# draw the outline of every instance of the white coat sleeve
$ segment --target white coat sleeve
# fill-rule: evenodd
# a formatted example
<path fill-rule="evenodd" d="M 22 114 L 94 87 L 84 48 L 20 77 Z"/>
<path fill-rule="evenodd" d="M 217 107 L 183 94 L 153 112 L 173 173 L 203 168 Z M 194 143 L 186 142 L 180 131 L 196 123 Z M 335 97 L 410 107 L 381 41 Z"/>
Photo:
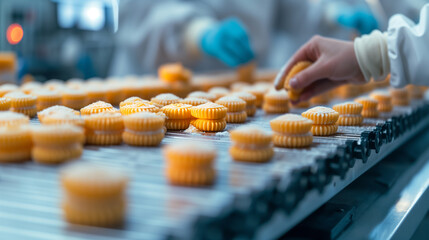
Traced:
<path fill-rule="evenodd" d="M 119 14 L 119 27 L 116 39 L 116 47 L 114 56 L 111 66 L 111 75 L 138 74 L 156 71 L 158 66 L 166 62 L 182 62 L 185 64 L 192 59 L 196 53 L 189 51 L 187 40 L 188 36 L 195 36 L 209 20 L 202 21 L 198 24 L 194 24 L 192 30 L 188 30 L 188 26 L 197 19 L 212 19 L 213 14 L 209 8 L 203 4 L 198 2 L 176 1 L 159 1 L 147 0 L 131 1 L 123 0 L 120 5 Z"/>
<path fill-rule="evenodd" d="M 389 21 L 388 31 L 384 34 L 379 31 L 375 31 L 369 35 L 365 35 L 355 40 L 354 46 L 357 59 L 361 70 L 364 76 L 367 81 L 372 78 L 376 80 L 380 80 L 385 78 L 389 72 L 391 73 L 390 84 L 395 87 L 402 87 L 408 84 L 423 85 L 429 86 L 429 67 L 426 66 L 429 61 L 429 3 L 422 8 L 420 16 L 420 20 L 417 25 L 409 19 L 402 15 L 395 15 Z"/>

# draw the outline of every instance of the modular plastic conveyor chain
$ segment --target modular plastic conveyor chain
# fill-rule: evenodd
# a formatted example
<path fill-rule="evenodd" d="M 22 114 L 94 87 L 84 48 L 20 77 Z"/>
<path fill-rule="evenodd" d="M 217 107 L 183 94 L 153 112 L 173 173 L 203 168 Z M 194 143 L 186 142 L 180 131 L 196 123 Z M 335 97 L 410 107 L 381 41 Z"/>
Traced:
<path fill-rule="evenodd" d="M 76 161 L 90 161 L 98 164 L 124 168 L 130 173 L 131 181 L 127 194 L 128 202 L 128 212 L 125 224 L 120 228 L 97 228 L 68 224 L 63 219 L 60 205 L 62 195 L 59 180 L 59 167 L 42 165 L 31 162 L 20 164 L 0 164 L 0 235 L 2 239 L 146 239 L 223 239 L 230 238 L 253 239 L 267 226 L 274 226 L 273 222 L 279 214 L 292 218 L 285 222 L 281 222 L 282 232 L 292 227 L 382 158 L 389 151 L 395 148 L 417 131 L 424 129 L 429 122 L 429 106 L 422 101 L 413 101 L 409 107 L 395 107 L 393 112 L 375 119 L 365 119 L 363 125 L 358 127 L 339 127 L 337 135 L 326 137 L 314 137 L 314 143 L 310 148 L 302 149 L 275 148 L 275 155 L 271 162 L 263 164 L 248 164 L 233 161 L 227 152 L 230 145 L 228 132 L 214 133 L 168 132 L 159 147 L 138 148 L 125 145 L 113 146 L 86 146 L 82 158 Z M 218 150 L 218 157 L 216 161 L 217 181 L 212 187 L 194 188 L 171 186 L 164 178 L 165 162 L 162 155 L 162 147 L 174 141 L 193 140 L 213 143 Z M 255 117 L 250 118 L 247 122 L 269 130 L 269 120 L 277 116 L 264 114 L 259 110 Z M 230 130 L 240 125 L 229 123 L 226 130 Z M 265 232 L 263 239 L 271 239 Z M 293 112 L 299 114 L 301 110 L 294 109 Z M 37 120 L 32 120 L 32 124 L 39 124 Z"/>
<path fill-rule="evenodd" d="M 353 168 L 357 160 L 361 160 L 363 163 L 367 163 L 368 158 L 373 152 L 379 153 L 381 146 L 391 142 L 416 126 L 424 120 L 428 122 L 429 110 L 429 106 L 425 104 L 415 109 L 409 114 L 403 114 L 392 117 L 383 123 L 377 123 L 374 129 L 369 131 L 364 131 L 355 139 L 346 140 L 343 144 L 337 146 L 335 153 L 331 154 L 324 158 L 318 158 L 313 165 L 304 167 L 300 169 L 296 169 L 289 174 L 286 181 L 277 179 L 268 187 L 262 191 L 252 194 L 247 204 L 239 203 L 235 205 L 229 213 L 217 218 L 209 219 L 203 217 L 198 219 L 195 224 L 193 237 L 196 239 L 222 239 L 214 237 L 225 236 L 232 237 L 236 236 L 252 238 L 258 227 L 262 225 L 269 219 L 270 219 L 275 211 L 281 210 L 288 214 L 292 213 L 301 200 L 307 192 L 313 189 L 317 189 L 321 194 L 324 190 L 324 187 L 329 184 L 333 176 L 337 175 L 343 178 L 349 169 Z M 244 204 L 246 208 L 240 208 Z"/>

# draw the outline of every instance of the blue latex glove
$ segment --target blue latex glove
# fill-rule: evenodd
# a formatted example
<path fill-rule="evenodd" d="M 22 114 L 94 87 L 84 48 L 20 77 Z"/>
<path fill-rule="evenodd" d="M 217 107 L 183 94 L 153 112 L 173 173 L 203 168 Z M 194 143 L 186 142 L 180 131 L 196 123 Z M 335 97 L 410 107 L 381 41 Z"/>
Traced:
<path fill-rule="evenodd" d="M 234 18 L 228 19 L 210 28 L 203 33 L 200 43 L 201 48 L 205 53 L 218 59 L 231 67 L 235 67 L 251 61 L 254 57 L 253 51 L 250 45 L 249 37 L 240 21 Z"/>
<path fill-rule="evenodd" d="M 361 34 L 368 34 L 373 30 L 378 28 L 378 24 L 377 21 L 370 11 L 363 9 L 350 9 L 340 13 L 337 17 L 337 21 L 340 25 L 357 30 Z"/>

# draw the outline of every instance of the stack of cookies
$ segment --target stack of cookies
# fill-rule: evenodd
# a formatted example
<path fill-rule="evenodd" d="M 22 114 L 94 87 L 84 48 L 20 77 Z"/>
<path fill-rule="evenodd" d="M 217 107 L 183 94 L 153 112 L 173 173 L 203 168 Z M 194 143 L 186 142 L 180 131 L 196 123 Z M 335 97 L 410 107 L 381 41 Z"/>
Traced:
<path fill-rule="evenodd" d="M 39 89 L 38 90 L 34 90 L 31 94 L 37 97 L 37 102 L 36 106 L 38 112 L 49 107 L 57 105 L 61 105 L 61 95 L 57 92 L 49 90 L 43 89 Z"/>
<path fill-rule="evenodd" d="M 43 125 L 32 128 L 32 137 L 34 145 L 32 152 L 32 157 L 36 162 L 46 164 L 53 164 L 62 163 L 71 159 L 80 157 L 83 151 L 84 138 L 85 138 L 83 129 L 73 125 L 64 124 L 60 125 Z"/>
<path fill-rule="evenodd" d="M 31 159 L 31 154 L 32 142 L 30 129 L 28 126 L 15 123 L 13 124 L 5 123 L 0 120 L 0 163 L 5 162 L 19 162 L 26 161 Z M 24 118 L 21 118 L 21 122 Z M 28 122 L 28 117 L 26 119 Z"/>
<path fill-rule="evenodd" d="M 370 95 L 370 97 L 378 102 L 377 108 L 378 112 L 391 112 L 393 108 L 392 102 L 392 98 L 389 93 L 389 92 L 381 90 L 376 90 L 378 91 L 373 91 Z"/>
<path fill-rule="evenodd" d="M 166 116 L 165 125 L 168 130 L 183 130 L 188 128 L 192 119 L 191 110 L 192 105 L 190 105 L 179 103 L 175 103 L 177 104 L 171 104 L 163 107 L 161 110 Z"/>
<path fill-rule="evenodd" d="M 124 117 L 124 123 L 125 129 L 122 136 L 124 142 L 130 145 L 139 146 L 154 146 L 159 145 L 164 137 L 165 133 L 164 125 L 165 121 L 164 117 L 154 113 L 148 112 L 142 112 L 129 115 Z"/>
<path fill-rule="evenodd" d="M 126 198 L 125 193 L 128 182 L 128 178 L 126 174 L 119 170 L 88 163 L 75 164 L 70 165 L 63 169 L 61 173 L 61 182 L 65 193 L 62 203 L 64 218 L 69 222 L 74 224 L 98 226 L 101 227 L 115 227 L 119 226 L 123 223 L 126 213 Z"/>
<path fill-rule="evenodd" d="M 339 118 L 337 122 L 340 126 L 358 126 L 362 123 L 363 119 L 362 115 L 361 114 L 363 107 L 363 105 L 357 102 L 344 102 L 344 103 L 333 105 L 333 109 L 339 113 Z"/>
<path fill-rule="evenodd" d="M 84 107 L 88 102 L 88 98 L 87 94 L 83 90 L 75 89 L 63 89 L 61 90 L 62 100 L 62 105 L 73 109 L 78 110 Z"/>
<path fill-rule="evenodd" d="M 231 157 L 236 161 L 261 163 L 263 162 L 267 162 L 271 159 L 274 154 L 272 143 L 272 134 L 264 130 L 257 126 L 246 125 L 237 128 L 230 132 L 230 138 L 232 142 L 232 145 L 229 150 Z"/>
<path fill-rule="evenodd" d="M 197 118 L 190 123 L 201 131 L 214 132 L 218 132 L 224 130 L 226 126 L 226 122 L 227 108 L 221 105 L 214 103 L 209 102 L 209 103 L 204 104 L 197 106 L 191 107 L 191 113 L 192 117 Z"/>
<path fill-rule="evenodd" d="M 264 100 L 263 109 L 266 113 L 271 114 L 280 114 L 289 112 L 289 98 L 287 92 L 283 89 L 278 91 L 273 89 L 264 95 Z"/>
<path fill-rule="evenodd" d="M 410 97 L 408 93 L 407 89 L 403 88 L 390 88 L 390 93 L 392 97 L 392 104 L 395 106 L 408 106 L 410 101 Z"/>
<path fill-rule="evenodd" d="M 378 117 L 378 101 L 368 97 L 361 97 L 354 100 L 357 102 L 363 105 L 362 116 L 365 118 L 374 118 Z"/>
<path fill-rule="evenodd" d="M 254 116 L 256 112 L 256 104 L 255 106 L 256 101 L 256 97 L 253 95 L 247 92 L 235 92 L 237 93 L 233 93 L 232 96 L 235 96 L 240 98 L 246 102 L 246 110 L 247 116 Z"/>
<path fill-rule="evenodd" d="M 122 115 L 120 113 L 110 112 L 102 112 L 95 114 L 89 115 L 84 117 L 85 127 L 86 143 L 94 145 L 114 145 L 121 144 L 122 140 L 122 133 L 124 128 L 123 119 Z"/>
<path fill-rule="evenodd" d="M 30 118 L 34 117 L 37 113 L 36 102 L 37 104 L 37 97 L 35 96 L 29 95 L 22 92 L 12 92 L 5 94 L 4 97 L 10 100 L 11 106 L 10 111 L 11 111 L 24 114 L 30 117 Z"/>
<path fill-rule="evenodd" d="M 137 99 L 131 100 L 131 98 L 130 97 L 128 102 L 122 102 L 120 105 L 120 110 L 121 114 L 125 116 L 128 115 L 140 112 L 150 112 L 157 113 L 159 110 L 159 108 L 149 102 L 145 100 L 141 100 L 141 101 Z"/>
<path fill-rule="evenodd" d="M 313 122 L 311 129 L 312 134 L 316 136 L 327 136 L 335 134 L 338 130 L 338 126 L 337 121 L 339 117 L 339 113 L 331 108 L 321 106 L 317 106 L 306 111 L 302 113 L 302 116 L 309 119 Z"/>
<path fill-rule="evenodd" d="M 313 138 L 312 134 L 310 131 L 312 127 L 312 121 L 306 118 L 296 114 L 286 114 L 278 117 L 270 121 L 270 126 L 274 133 L 273 136 L 273 141 L 274 145 L 279 147 L 296 148 L 308 147 L 312 144 Z"/>
<path fill-rule="evenodd" d="M 161 80 L 168 83 L 181 83 L 188 84 L 192 76 L 192 72 L 184 67 L 182 64 L 178 63 L 172 63 L 170 64 L 166 64 L 159 67 L 158 71 L 158 75 Z"/>
<path fill-rule="evenodd" d="M 216 105 L 217 104 L 221 105 L 227 108 L 226 122 L 229 123 L 241 123 L 245 122 L 247 118 L 246 107 L 246 102 L 240 98 L 235 96 L 224 96 L 226 97 L 222 97 L 216 101 Z"/>
<path fill-rule="evenodd" d="M 215 174 L 214 163 L 216 156 L 216 149 L 210 143 L 188 142 L 179 142 L 166 146 L 164 149 L 164 154 L 167 162 L 166 173 L 167 178 L 171 184 L 177 185 L 194 186 L 209 185 L 213 183 L 215 179 Z"/>

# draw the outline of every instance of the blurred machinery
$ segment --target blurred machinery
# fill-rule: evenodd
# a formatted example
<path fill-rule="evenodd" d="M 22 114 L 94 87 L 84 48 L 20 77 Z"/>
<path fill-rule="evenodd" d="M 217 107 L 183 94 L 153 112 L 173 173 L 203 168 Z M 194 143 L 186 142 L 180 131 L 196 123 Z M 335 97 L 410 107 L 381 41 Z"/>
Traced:
<path fill-rule="evenodd" d="M 0 51 L 15 52 L 18 58 L 17 70 L 19 78 L 28 73 L 33 75 L 40 80 L 56 78 L 65 79 L 72 77 L 88 78 L 95 76 L 105 76 L 113 48 L 113 33 L 117 27 L 117 0 L 40 0 L 36 1 L 30 0 L 17 0 L 11 1 L 1 0 L 0 6 Z"/>

